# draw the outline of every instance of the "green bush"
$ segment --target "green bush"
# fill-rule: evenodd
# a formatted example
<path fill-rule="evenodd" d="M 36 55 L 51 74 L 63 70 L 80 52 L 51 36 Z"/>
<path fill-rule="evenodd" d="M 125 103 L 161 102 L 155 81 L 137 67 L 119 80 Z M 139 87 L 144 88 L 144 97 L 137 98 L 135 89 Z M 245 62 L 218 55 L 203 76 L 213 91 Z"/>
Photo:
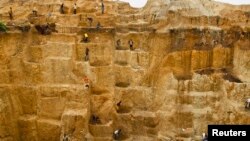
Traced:
<path fill-rule="evenodd" d="M 7 28 L 5 24 L 1 22 L 0 23 L 0 32 L 6 32 L 7 30 Z"/>

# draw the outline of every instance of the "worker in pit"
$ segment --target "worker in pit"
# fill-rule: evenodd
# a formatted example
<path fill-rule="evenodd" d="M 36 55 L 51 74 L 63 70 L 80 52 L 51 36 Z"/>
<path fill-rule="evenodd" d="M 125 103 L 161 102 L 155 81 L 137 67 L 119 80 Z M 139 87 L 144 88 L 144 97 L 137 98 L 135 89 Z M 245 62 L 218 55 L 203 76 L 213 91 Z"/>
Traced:
<path fill-rule="evenodd" d="M 121 129 L 118 129 L 114 131 L 113 133 L 113 137 L 116 141 L 117 140 L 120 138 L 121 134 Z"/>
<path fill-rule="evenodd" d="M 203 133 L 202 136 L 202 141 L 208 141 L 208 137 L 206 133 Z"/>
<path fill-rule="evenodd" d="M 33 7 L 33 8 L 32 12 L 34 17 L 37 17 L 37 11 L 36 7 Z"/>
<path fill-rule="evenodd" d="M 13 15 L 12 6 L 11 8 L 10 6 L 9 15 L 10 20 L 13 20 Z"/>
<path fill-rule="evenodd" d="M 76 2 L 73 6 L 73 14 L 76 14 L 77 10 L 77 7 Z"/>
<path fill-rule="evenodd" d="M 60 7 L 60 13 L 62 14 L 66 13 L 64 11 L 64 3 L 62 3 Z"/>
<path fill-rule="evenodd" d="M 88 23 L 89 21 L 89 26 L 91 27 L 93 22 L 93 18 L 91 17 L 87 17 Z"/>
<path fill-rule="evenodd" d="M 100 29 L 101 27 L 101 25 L 99 21 L 96 26 L 96 29 Z"/>
<path fill-rule="evenodd" d="M 105 6 L 104 5 L 103 0 L 101 2 L 101 13 L 104 14 L 104 10 Z"/>
<path fill-rule="evenodd" d="M 90 87 L 90 81 L 88 77 L 86 75 L 83 79 L 85 86 L 86 89 L 89 89 Z"/>
<path fill-rule="evenodd" d="M 63 140 L 64 141 L 69 141 L 69 136 L 64 133 Z"/>
<path fill-rule="evenodd" d="M 119 101 L 117 104 L 117 107 L 120 107 L 122 102 L 123 101 Z"/>
<path fill-rule="evenodd" d="M 245 107 L 246 109 L 250 109 L 250 98 L 248 98 L 245 103 Z"/>
<path fill-rule="evenodd" d="M 89 38 L 87 33 L 85 33 L 83 39 L 83 40 L 85 43 L 89 42 Z"/>
<path fill-rule="evenodd" d="M 90 49 L 86 48 L 85 53 L 85 61 L 88 61 L 89 59 L 89 50 Z"/>
<path fill-rule="evenodd" d="M 128 42 L 130 49 L 130 50 L 134 50 L 133 45 L 134 43 L 132 39 L 131 38 Z"/>
<path fill-rule="evenodd" d="M 119 111 L 121 107 L 122 101 L 119 101 L 116 105 L 116 107 L 115 107 L 117 111 Z"/>
<path fill-rule="evenodd" d="M 93 124 L 97 124 L 100 123 L 100 118 L 98 116 L 94 115 L 92 115 L 91 118 Z"/>
<path fill-rule="evenodd" d="M 116 42 L 116 47 L 118 50 L 121 46 L 121 40 L 119 38 Z"/>

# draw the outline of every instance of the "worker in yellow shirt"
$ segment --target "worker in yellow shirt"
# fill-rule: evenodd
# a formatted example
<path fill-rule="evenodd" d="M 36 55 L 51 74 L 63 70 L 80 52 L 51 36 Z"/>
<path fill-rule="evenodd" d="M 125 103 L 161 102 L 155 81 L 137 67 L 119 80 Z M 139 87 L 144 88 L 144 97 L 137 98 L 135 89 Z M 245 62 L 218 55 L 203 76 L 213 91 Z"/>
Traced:
<path fill-rule="evenodd" d="M 83 38 L 84 42 L 88 42 L 88 34 L 86 32 L 84 35 L 84 40 Z"/>

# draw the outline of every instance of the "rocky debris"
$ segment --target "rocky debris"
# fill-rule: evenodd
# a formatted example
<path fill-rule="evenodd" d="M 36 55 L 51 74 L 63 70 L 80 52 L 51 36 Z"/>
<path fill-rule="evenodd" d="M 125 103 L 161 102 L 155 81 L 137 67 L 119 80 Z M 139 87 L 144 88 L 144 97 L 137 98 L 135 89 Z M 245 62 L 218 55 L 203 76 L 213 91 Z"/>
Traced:
<path fill-rule="evenodd" d="M 229 81 L 232 82 L 239 83 L 243 83 L 240 79 L 233 75 L 229 73 L 227 73 L 223 75 L 223 77 L 224 79 Z"/>
<path fill-rule="evenodd" d="M 16 28 L 23 32 L 28 32 L 31 28 L 31 26 L 29 25 L 20 25 L 16 26 Z"/>
<path fill-rule="evenodd" d="M 43 24 L 35 25 L 36 30 L 41 34 L 44 35 L 49 35 L 53 32 L 56 32 L 56 27 L 55 23 L 46 23 L 48 24 Z"/>

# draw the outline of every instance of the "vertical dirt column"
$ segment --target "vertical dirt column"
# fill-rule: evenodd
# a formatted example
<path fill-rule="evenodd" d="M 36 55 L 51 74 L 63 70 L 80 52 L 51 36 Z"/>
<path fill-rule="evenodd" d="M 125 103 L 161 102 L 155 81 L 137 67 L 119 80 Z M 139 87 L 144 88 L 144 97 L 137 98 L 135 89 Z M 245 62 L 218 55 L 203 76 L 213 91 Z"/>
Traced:
<path fill-rule="evenodd" d="M 88 138 L 93 139 L 108 140 L 112 140 L 113 124 L 113 118 L 114 108 L 113 104 L 114 88 L 113 89 L 114 83 L 114 79 L 112 66 L 113 52 L 113 40 L 114 29 L 110 28 L 104 28 L 94 31 L 88 31 L 90 42 L 86 43 L 82 45 L 89 48 L 89 65 L 91 82 L 90 105 L 90 119 L 88 122 L 89 131 L 90 135 Z"/>

